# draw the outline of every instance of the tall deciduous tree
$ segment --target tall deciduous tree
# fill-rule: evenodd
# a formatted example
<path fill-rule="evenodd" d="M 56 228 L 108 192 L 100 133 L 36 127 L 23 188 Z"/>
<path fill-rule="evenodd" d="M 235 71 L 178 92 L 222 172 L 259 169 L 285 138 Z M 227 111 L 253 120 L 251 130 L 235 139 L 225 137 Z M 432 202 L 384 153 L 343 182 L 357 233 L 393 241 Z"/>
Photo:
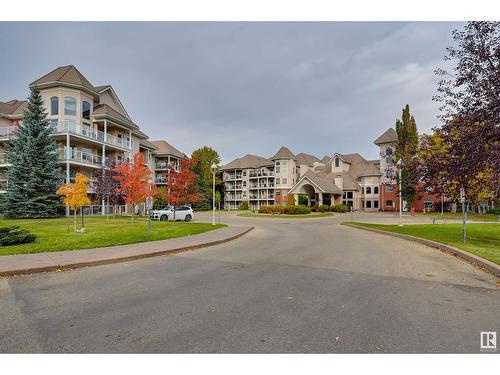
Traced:
<path fill-rule="evenodd" d="M 18 127 L 7 149 L 6 159 L 10 166 L 7 171 L 8 185 L 5 197 L 6 201 L 2 208 L 3 214 L 8 217 L 49 217 L 59 215 L 62 207 L 56 192 L 61 180 L 57 163 L 57 147 L 50 135 L 51 131 L 40 93 L 37 89 L 32 89 L 27 108 L 23 116 L 23 122 Z"/>
<path fill-rule="evenodd" d="M 410 108 L 408 104 L 402 109 L 402 116 L 401 120 L 396 120 L 397 143 L 394 157 L 396 162 L 401 159 L 403 164 L 402 163 L 401 177 L 402 181 L 401 190 L 403 200 L 410 204 L 414 202 L 416 197 L 416 189 L 418 178 L 416 168 L 418 144 L 418 134 L 416 122 L 414 118 L 410 113 Z M 396 175 L 397 184 L 399 184 L 399 175 Z"/>
<path fill-rule="evenodd" d="M 211 166 L 214 162 L 217 166 L 221 161 L 218 152 L 210 147 L 205 146 L 194 151 L 191 156 L 193 161 L 191 169 L 197 176 L 197 183 L 198 191 L 203 194 L 204 197 L 195 205 L 196 208 L 201 209 L 208 209 L 212 206 L 211 202 L 213 195 L 212 191 L 213 187 L 213 177 L 211 169 Z M 222 183 L 218 175 L 216 175 L 216 189 Z"/>
<path fill-rule="evenodd" d="M 175 220 L 175 205 L 192 204 L 199 202 L 204 197 L 202 193 L 198 192 L 197 176 L 191 169 L 195 162 L 192 160 L 183 159 L 180 163 L 180 172 L 172 171 L 171 177 L 168 181 L 167 199 L 169 203 L 174 204 L 174 222 Z"/>
<path fill-rule="evenodd" d="M 62 200 L 64 204 L 70 207 L 74 212 L 74 227 L 75 233 L 77 230 L 77 210 L 81 209 L 84 205 L 90 205 L 90 200 L 88 197 L 87 193 L 89 178 L 81 173 L 77 173 L 76 176 L 75 183 L 68 183 L 63 185 L 57 190 L 57 194 L 62 196 Z M 83 215 L 82 218 L 83 221 Z"/>
<path fill-rule="evenodd" d="M 119 183 L 119 187 L 116 190 L 124 199 L 126 203 L 132 206 L 132 223 L 134 222 L 135 208 L 138 204 L 145 202 L 147 196 L 153 196 L 157 194 L 156 186 L 152 181 L 152 171 L 145 165 L 145 160 L 142 153 L 139 152 L 134 155 L 134 159 L 133 163 L 126 161 L 121 164 L 116 166 L 114 170 L 118 174 L 113 178 Z"/>
<path fill-rule="evenodd" d="M 454 30 L 453 35 L 454 45 L 448 48 L 445 59 L 452 68 L 451 73 L 444 69 L 435 70 L 441 78 L 438 85 L 438 94 L 433 98 L 441 104 L 443 125 L 440 129 L 436 129 L 449 151 L 441 165 L 446 171 L 448 180 L 460 183 L 465 190 L 468 198 L 472 186 L 477 185 L 478 178 L 482 175 L 484 188 L 498 190 L 500 173 L 500 22 L 469 22 L 463 30 Z M 437 175 L 427 168 L 424 172 L 427 180 Z M 429 183 L 437 183 L 433 179 Z"/>
<path fill-rule="evenodd" d="M 105 202 L 106 206 L 113 205 L 113 215 L 115 211 L 115 207 L 119 200 L 120 196 L 117 192 L 120 186 L 119 183 L 115 177 L 117 173 L 115 169 L 117 165 L 116 159 L 112 158 L 106 158 L 104 168 L 97 170 L 94 174 L 95 181 L 93 185 L 94 190 L 97 197 Z M 106 211 L 106 215 L 108 216 L 108 211 Z"/>

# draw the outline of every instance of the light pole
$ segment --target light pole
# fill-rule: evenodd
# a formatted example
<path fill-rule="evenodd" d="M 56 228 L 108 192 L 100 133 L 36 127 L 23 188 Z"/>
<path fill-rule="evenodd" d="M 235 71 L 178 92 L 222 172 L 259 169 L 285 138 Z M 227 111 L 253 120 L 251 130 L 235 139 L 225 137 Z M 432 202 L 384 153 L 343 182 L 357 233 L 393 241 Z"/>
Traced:
<path fill-rule="evenodd" d="M 402 164 L 403 164 L 402 159 L 399 159 L 397 163 L 398 168 L 399 182 L 399 192 L 398 190 L 399 196 L 399 222 L 398 226 L 403 226 L 402 219 L 402 180 L 401 176 Z"/>
<path fill-rule="evenodd" d="M 214 163 L 211 165 L 211 169 L 213 177 L 213 191 L 212 203 L 213 209 L 212 225 L 215 225 L 215 177 L 217 169 L 217 166 L 214 161 Z"/>

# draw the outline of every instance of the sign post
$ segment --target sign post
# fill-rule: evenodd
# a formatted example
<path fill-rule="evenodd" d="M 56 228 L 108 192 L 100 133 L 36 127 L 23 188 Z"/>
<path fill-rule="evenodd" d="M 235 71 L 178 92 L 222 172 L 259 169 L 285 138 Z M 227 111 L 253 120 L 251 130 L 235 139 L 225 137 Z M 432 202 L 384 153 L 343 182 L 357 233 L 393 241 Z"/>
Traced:
<path fill-rule="evenodd" d="M 465 190 L 466 189 L 462 188 L 460 190 L 460 198 L 462 206 L 463 220 L 463 243 L 466 244 L 466 223 L 467 215 L 465 201 Z"/>
<path fill-rule="evenodd" d="M 150 239 L 152 230 L 151 215 L 151 210 L 153 207 L 153 196 L 148 196 L 146 199 L 146 207 L 148 215 L 148 239 Z"/>

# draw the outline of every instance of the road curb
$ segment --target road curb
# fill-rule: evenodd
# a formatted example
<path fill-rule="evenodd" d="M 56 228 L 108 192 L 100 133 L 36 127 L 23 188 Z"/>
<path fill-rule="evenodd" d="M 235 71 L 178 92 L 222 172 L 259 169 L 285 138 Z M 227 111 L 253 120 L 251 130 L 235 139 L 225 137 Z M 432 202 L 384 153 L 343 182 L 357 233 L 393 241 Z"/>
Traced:
<path fill-rule="evenodd" d="M 69 250 L 60 252 L 27 254 L 26 256 L 32 255 L 42 259 L 47 265 L 7 269 L 0 269 L 0 277 L 5 277 L 19 275 L 40 273 L 47 272 L 61 271 L 91 266 L 110 264 L 158 256 L 174 254 L 222 244 L 236 239 L 244 235 L 254 229 L 252 225 L 251 227 L 241 227 L 242 230 L 233 235 L 221 239 L 184 246 L 167 249 L 161 247 L 168 246 L 168 241 L 181 239 L 185 237 L 176 238 L 168 240 L 161 240 L 125 245 L 123 246 L 130 246 L 144 244 L 153 244 L 158 243 L 160 249 L 154 251 L 107 258 L 83 261 L 65 262 L 61 263 L 56 260 L 58 254 L 91 251 L 96 249 Z M 113 249 L 121 246 L 111 246 L 103 249 Z M 0 257 L 0 267 L 1 265 L 2 257 Z M 13 258 L 20 255 L 12 255 Z"/>
<path fill-rule="evenodd" d="M 500 277 L 500 266 L 490 261 L 460 249 L 434 241 L 409 235 L 385 231 L 373 228 L 371 228 L 349 223 L 342 223 L 342 225 L 373 232 L 385 235 L 408 240 L 414 242 L 420 243 L 429 247 L 435 248 L 446 253 L 459 257 L 466 260 L 472 264 L 486 270 L 486 271 L 491 273 L 497 277 Z"/>

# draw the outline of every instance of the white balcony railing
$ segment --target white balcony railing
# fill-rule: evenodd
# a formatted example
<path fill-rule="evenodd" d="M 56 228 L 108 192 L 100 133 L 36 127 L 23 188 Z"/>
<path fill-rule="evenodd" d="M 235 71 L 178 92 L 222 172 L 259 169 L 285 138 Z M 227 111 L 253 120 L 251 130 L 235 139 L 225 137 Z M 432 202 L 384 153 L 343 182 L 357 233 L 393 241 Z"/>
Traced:
<path fill-rule="evenodd" d="M 90 153 L 63 148 L 58 150 L 58 156 L 59 160 L 64 161 L 73 161 L 98 167 L 102 166 L 105 159 L 101 156 Z"/>
<path fill-rule="evenodd" d="M 107 134 L 99 130 L 95 131 L 90 125 L 83 124 L 78 122 L 74 120 L 65 120 L 56 122 L 51 125 L 53 133 L 70 133 L 79 135 L 84 137 L 124 148 L 131 149 L 131 143 L 129 140 L 107 133 Z"/>
<path fill-rule="evenodd" d="M 9 138 L 13 136 L 16 128 L 11 126 L 9 127 L 0 127 L 0 139 L 4 139 Z"/>

